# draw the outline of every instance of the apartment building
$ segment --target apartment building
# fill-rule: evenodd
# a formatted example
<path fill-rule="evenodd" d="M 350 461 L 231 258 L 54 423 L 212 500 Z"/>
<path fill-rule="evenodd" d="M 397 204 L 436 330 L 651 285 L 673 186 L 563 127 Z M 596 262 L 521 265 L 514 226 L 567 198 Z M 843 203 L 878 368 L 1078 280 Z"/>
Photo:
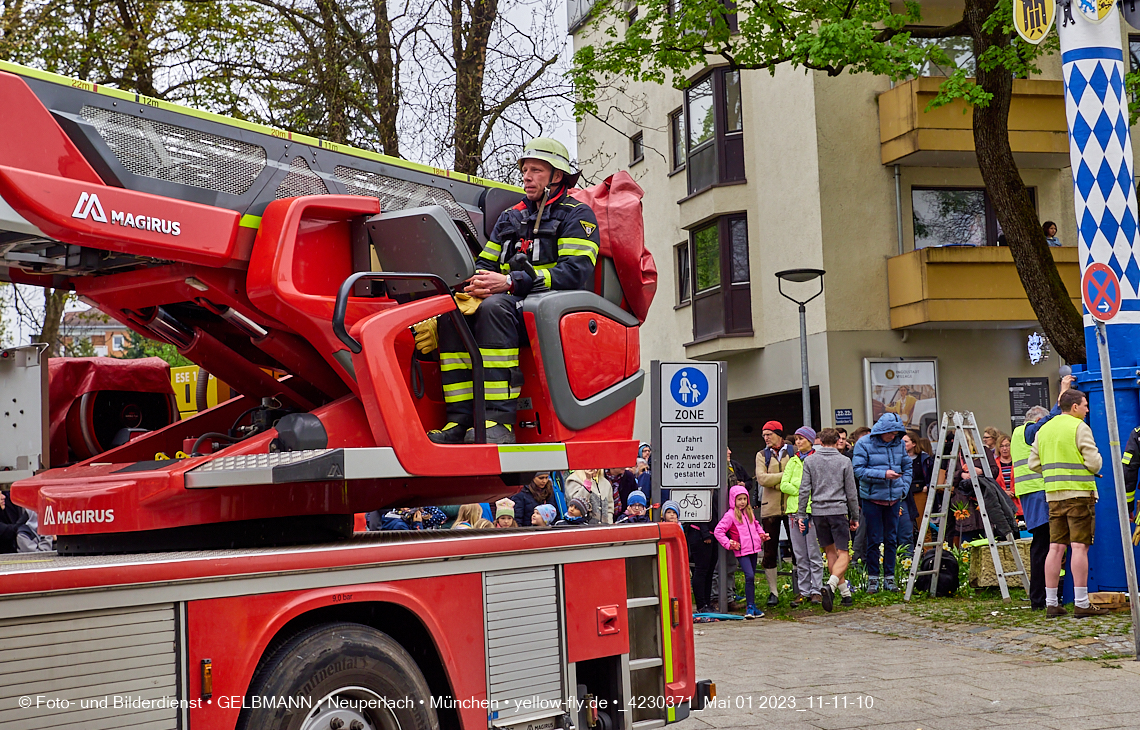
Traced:
<path fill-rule="evenodd" d="M 912 426 L 929 429 L 941 410 L 972 410 L 982 426 L 993 425 L 1007 432 L 1031 404 L 1056 399 L 1059 357 L 1049 352 L 1003 240 L 975 158 L 970 116 L 960 102 L 926 112 L 947 70 L 931 66 L 903 84 L 866 74 L 834 76 L 782 67 L 774 74 L 713 65 L 691 70 L 688 89 L 630 83 L 607 89 L 598 118 L 587 118 L 578 127 L 578 155 L 587 178 L 595 181 L 625 166 L 644 189 L 646 238 L 659 270 L 659 292 L 641 334 L 643 359 L 725 360 L 729 363 L 729 445 L 746 459 L 761 446 L 761 424 L 774 417 L 791 430 L 802 422 L 798 306 L 780 294 L 776 271 L 805 267 L 825 270 L 822 294 L 806 306 L 813 426 L 864 425 L 885 411 L 899 412 Z M 1046 59 L 1042 75 L 1014 81 L 1010 141 L 1041 221 L 1055 221 L 1061 246 L 1050 250 L 1079 308 L 1079 268 L 1060 61 L 1054 57 Z M 589 0 L 571 1 L 568 21 L 576 49 L 597 39 L 584 20 Z M 819 281 L 781 284 L 785 292 L 804 300 L 820 287 Z M 969 45 L 941 40 L 958 63 L 973 63 Z M 649 436 L 647 392 L 639 412 L 638 434 Z"/>
<path fill-rule="evenodd" d="M 132 332 L 128 328 L 99 311 L 92 309 L 67 312 L 62 317 L 60 332 L 65 345 L 70 346 L 77 341 L 87 340 L 91 343 L 93 355 L 100 356 L 123 357 L 130 344 Z"/>

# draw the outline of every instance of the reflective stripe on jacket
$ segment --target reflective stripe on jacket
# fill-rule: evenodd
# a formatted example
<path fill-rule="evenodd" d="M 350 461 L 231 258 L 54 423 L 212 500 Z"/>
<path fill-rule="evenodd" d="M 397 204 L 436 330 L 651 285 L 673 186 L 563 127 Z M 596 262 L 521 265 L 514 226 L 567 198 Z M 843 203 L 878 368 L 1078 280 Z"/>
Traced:
<path fill-rule="evenodd" d="M 1041 491 L 1046 487 L 1042 475 L 1031 470 L 1028 465 L 1032 447 L 1025 441 L 1025 425 L 1023 424 L 1015 429 L 1011 438 L 1011 455 L 1013 462 L 1013 478 L 1015 495 L 1019 498 L 1026 494 Z"/>
<path fill-rule="evenodd" d="M 1073 490 L 1096 492 L 1095 474 L 1090 473 L 1086 466 L 1076 440 L 1077 429 L 1083 422 L 1075 417 L 1064 413 L 1052 419 L 1037 434 L 1035 442 L 1046 492 L 1068 491 Z"/>

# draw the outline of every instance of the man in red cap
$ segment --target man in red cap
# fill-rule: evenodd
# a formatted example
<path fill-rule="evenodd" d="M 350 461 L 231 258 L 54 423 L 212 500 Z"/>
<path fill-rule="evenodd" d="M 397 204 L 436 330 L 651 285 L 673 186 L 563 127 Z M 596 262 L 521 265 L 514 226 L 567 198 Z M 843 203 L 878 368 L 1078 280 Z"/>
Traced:
<path fill-rule="evenodd" d="M 780 490 L 783 469 L 795 451 L 790 444 L 785 443 L 783 426 L 780 422 L 772 420 L 764 424 L 762 431 L 767 447 L 756 454 L 756 479 L 757 489 L 760 493 L 753 502 L 761 504 L 761 521 L 763 530 L 773 538 L 764 542 L 762 562 L 769 588 L 768 607 L 775 606 L 778 602 L 777 576 L 779 563 L 779 539 L 781 523 L 789 536 L 787 517 L 785 513 L 786 497 Z"/>

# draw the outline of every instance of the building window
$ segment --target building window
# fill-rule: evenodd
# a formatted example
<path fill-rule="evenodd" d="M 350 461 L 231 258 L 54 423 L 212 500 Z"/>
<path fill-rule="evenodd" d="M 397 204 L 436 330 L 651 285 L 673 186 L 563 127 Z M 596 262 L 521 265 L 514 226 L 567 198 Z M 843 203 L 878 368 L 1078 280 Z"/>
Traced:
<path fill-rule="evenodd" d="M 693 320 L 694 341 L 699 341 L 724 335 L 752 333 L 751 303 L 747 223 L 745 214 L 735 214 L 718 218 L 691 231 L 688 249 L 691 253 Z"/>
<path fill-rule="evenodd" d="M 627 12 L 627 29 L 632 27 L 638 19 L 638 7 L 635 3 Z"/>
<path fill-rule="evenodd" d="M 694 267 L 696 283 L 696 293 L 700 294 L 719 287 L 721 280 L 721 271 L 719 233 L 717 222 L 693 232 L 692 237 L 694 254 Z"/>
<path fill-rule="evenodd" d="M 985 188 L 923 188 L 913 187 L 912 192 L 912 204 L 914 228 L 914 249 L 947 246 L 990 246 L 1005 244 L 1001 229 Z M 1035 189 L 1029 188 L 1029 195 L 1036 206 Z"/>
<path fill-rule="evenodd" d="M 724 15 L 725 22 L 730 32 L 734 33 L 738 32 L 738 18 L 736 10 L 736 3 L 732 0 L 722 0 L 723 5 L 728 12 Z"/>
<path fill-rule="evenodd" d="M 675 272 L 677 284 L 677 306 L 688 305 L 691 301 L 691 283 L 689 242 L 684 242 L 675 246 Z"/>
<path fill-rule="evenodd" d="M 1129 67 L 1129 71 L 1133 73 L 1140 71 L 1140 35 L 1133 34 L 1128 36 Z M 1135 95 L 1132 97 L 1135 99 Z"/>
<path fill-rule="evenodd" d="M 124 339 L 123 335 L 112 335 L 112 350 L 117 351 L 122 351 L 124 348 Z"/>
<path fill-rule="evenodd" d="M 952 63 L 950 64 L 927 61 L 918 68 L 918 77 L 947 77 L 952 75 L 956 68 L 965 68 L 968 76 L 972 77 L 976 76 L 976 61 L 974 53 L 972 40 L 967 36 L 956 36 L 940 39 L 912 39 L 912 43 L 924 47 L 937 45 Z"/>
<path fill-rule="evenodd" d="M 671 170 L 675 171 L 685 166 L 686 159 L 685 126 L 684 108 L 679 108 L 669 115 L 671 151 L 672 149 Z"/>
<path fill-rule="evenodd" d="M 687 125 L 685 159 L 688 171 L 688 194 L 694 194 L 713 185 L 744 181 L 743 140 L 743 123 L 739 71 L 734 69 L 717 69 L 688 88 L 685 97 L 685 112 L 678 117 Z"/>
<path fill-rule="evenodd" d="M 631 165 L 635 164 L 643 160 L 644 154 L 643 133 L 639 132 L 630 138 L 631 144 Z"/>

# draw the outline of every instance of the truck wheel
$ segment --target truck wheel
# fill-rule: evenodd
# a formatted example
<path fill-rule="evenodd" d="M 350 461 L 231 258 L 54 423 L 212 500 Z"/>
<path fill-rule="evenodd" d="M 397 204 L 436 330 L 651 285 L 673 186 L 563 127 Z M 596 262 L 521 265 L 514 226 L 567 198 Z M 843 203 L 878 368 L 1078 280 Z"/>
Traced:
<path fill-rule="evenodd" d="M 313 627 L 285 642 L 264 663 L 255 674 L 237 725 L 240 730 L 438 730 L 439 726 L 428 683 L 410 655 L 388 635 L 362 624 L 342 622 Z"/>

